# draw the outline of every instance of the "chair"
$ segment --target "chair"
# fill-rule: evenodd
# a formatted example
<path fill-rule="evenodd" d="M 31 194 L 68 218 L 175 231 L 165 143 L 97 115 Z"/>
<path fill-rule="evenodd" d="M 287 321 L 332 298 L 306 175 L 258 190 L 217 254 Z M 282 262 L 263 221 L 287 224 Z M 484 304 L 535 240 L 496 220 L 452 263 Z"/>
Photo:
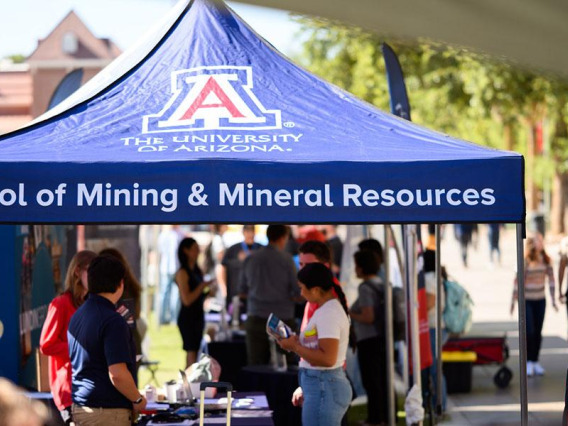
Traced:
<path fill-rule="evenodd" d="M 151 361 L 144 358 L 139 362 L 139 367 L 143 367 L 147 369 L 150 373 L 150 378 L 145 385 L 149 385 L 150 383 L 154 382 L 156 386 L 160 387 L 160 384 L 157 379 L 155 375 L 158 370 L 160 361 Z"/>
<path fill-rule="evenodd" d="M 147 336 L 147 332 L 148 328 L 146 320 L 142 316 L 136 320 L 136 324 L 137 330 L 140 336 L 141 342 L 141 346 L 142 354 L 141 358 L 137 362 L 138 368 L 143 367 L 147 369 L 150 373 L 150 378 L 144 386 L 148 385 L 153 382 L 159 387 L 160 385 L 155 375 L 158 370 L 160 361 L 153 361 L 149 360 L 147 355 L 149 352 L 149 336 Z"/>

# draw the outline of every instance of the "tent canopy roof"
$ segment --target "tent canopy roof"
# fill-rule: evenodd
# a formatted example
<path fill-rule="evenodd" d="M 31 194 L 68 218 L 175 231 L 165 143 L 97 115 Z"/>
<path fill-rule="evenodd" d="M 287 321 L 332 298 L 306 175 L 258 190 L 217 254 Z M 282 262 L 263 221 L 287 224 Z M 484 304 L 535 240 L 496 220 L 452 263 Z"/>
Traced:
<path fill-rule="evenodd" d="M 302 14 L 318 16 L 347 23 L 394 38 L 410 39 L 425 38 L 468 48 L 487 53 L 497 58 L 504 58 L 532 69 L 549 71 L 566 78 L 568 74 L 568 59 L 566 44 L 568 37 L 568 3 L 561 0 L 536 1 L 528 0 L 477 0 L 473 2 L 464 2 L 449 0 L 414 0 L 400 1 L 378 0 L 351 0 L 348 7 L 340 0 L 239 0 L 239 2 L 287 10 Z"/>
<path fill-rule="evenodd" d="M 0 176 L 7 191 L 24 192 L 26 205 L 12 200 L 12 192 L 0 193 L 0 221 L 70 221 L 73 214 L 80 214 L 73 221 L 111 222 L 242 221 L 390 222 L 449 221 L 521 221 L 524 216 L 522 157 L 518 154 L 484 148 L 409 123 L 383 112 L 292 64 L 222 4 L 200 0 L 180 2 L 148 37 L 117 60 L 65 102 L 36 120 L 35 124 L 0 139 Z M 173 211 L 164 211 L 164 203 L 151 201 L 134 206 L 135 190 L 154 189 L 160 194 L 176 185 L 180 202 Z M 347 184 L 377 192 L 377 198 L 357 206 Z M 48 203 L 50 194 L 38 195 L 49 182 L 54 188 L 65 182 L 60 206 Z M 214 203 L 192 205 L 186 193 L 207 194 Z M 293 199 L 293 189 L 304 190 L 297 200 L 275 200 L 277 190 L 287 190 Z M 259 196 L 246 193 L 261 187 L 272 193 Z M 305 191 L 321 190 L 319 205 L 317 192 L 307 201 Z M 204 186 L 202 192 L 187 191 L 196 184 Z M 130 193 L 128 197 L 114 194 L 121 188 Z"/>

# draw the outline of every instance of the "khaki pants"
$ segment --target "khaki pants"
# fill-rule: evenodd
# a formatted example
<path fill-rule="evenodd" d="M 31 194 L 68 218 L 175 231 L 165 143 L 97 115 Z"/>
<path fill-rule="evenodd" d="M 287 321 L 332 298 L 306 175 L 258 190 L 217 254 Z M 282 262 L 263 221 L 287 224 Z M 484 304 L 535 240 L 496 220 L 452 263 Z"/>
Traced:
<path fill-rule="evenodd" d="M 73 421 L 76 426 L 131 426 L 132 422 L 132 410 L 121 408 L 94 408 L 73 404 L 72 409 Z"/>

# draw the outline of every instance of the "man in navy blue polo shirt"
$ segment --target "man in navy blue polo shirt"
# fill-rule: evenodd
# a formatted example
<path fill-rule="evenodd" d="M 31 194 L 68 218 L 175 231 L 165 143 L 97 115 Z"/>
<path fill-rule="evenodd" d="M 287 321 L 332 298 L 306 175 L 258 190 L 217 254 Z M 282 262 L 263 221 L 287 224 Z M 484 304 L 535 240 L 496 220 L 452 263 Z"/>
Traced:
<path fill-rule="evenodd" d="M 115 311 L 115 305 L 123 294 L 125 269 L 120 261 L 108 255 L 95 258 L 90 264 L 88 271 L 89 296 L 85 302 L 72 317 L 68 331 L 69 350 L 72 367 L 72 414 L 75 425 L 119 425 L 130 426 L 133 415 L 145 408 L 147 400 L 139 393 L 135 380 L 135 345 L 130 329 L 122 316 Z"/>

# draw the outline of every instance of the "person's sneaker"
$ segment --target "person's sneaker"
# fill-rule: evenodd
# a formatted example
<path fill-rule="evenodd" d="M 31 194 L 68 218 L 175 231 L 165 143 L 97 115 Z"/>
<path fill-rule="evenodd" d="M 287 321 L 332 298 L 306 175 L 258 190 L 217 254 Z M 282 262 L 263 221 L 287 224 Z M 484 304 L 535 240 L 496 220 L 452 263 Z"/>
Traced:
<path fill-rule="evenodd" d="M 527 361 L 527 375 L 528 377 L 532 377 L 534 374 L 534 366 L 533 362 L 529 361 Z"/>
<path fill-rule="evenodd" d="M 537 362 L 535 363 L 533 363 L 534 374 L 539 376 L 543 376 L 545 373 L 545 369 Z"/>

